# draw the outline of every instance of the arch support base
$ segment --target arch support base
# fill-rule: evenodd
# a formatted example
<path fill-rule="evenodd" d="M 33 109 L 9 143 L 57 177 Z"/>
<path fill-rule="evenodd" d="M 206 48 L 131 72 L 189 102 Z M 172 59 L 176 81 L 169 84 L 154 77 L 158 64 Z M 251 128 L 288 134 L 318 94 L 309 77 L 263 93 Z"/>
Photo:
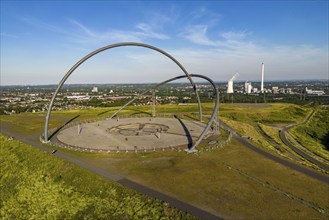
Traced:
<path fill-rule="evenodd" d="M 190 153 L 194 153 L 198 152 L 198 150 L 194 148 L 195 149 L 185 149 L 185 152 Z"/>

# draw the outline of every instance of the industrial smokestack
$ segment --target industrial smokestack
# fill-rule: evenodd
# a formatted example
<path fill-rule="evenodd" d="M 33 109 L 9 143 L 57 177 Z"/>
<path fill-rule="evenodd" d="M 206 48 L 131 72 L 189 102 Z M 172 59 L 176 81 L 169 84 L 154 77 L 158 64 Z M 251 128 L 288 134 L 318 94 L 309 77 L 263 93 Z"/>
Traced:
<path fill-rule="evenodd" d="M 261 68 L 261 92 L 264 92 L 264 63 L 262 63 Z"/>

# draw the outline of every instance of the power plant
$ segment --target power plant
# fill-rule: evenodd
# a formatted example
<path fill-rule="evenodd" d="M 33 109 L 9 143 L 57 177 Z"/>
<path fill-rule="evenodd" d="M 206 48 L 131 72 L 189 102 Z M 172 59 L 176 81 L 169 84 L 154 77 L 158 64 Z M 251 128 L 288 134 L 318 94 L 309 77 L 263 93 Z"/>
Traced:
<path fill-rule="evenodd" d="M 269 91 L 264 88 L 264 73 L 265 67 L 264 63 L 261 63 L 261 81 L 260 90 L 257 88 L 251 85 L 251 83 L 248 79 L 244 84 L 244 87 L 242 91 L 239 91 L 246 94 L 257 93 L 264 93 Z M 237 73 L 229 79 L 227 85 L 227 94 L 231 94 L 234 93 L 233 82 L 239 75 L 239 73 Z"/>
<path fill-rule="evenodd" d="M 253 88 L 251 84 L 252 83 L 247 80 L 245 83 L 245 93 L 248 94 L 252 93 L 252 88 Z"/>
<path fill-rule="evenodd" d="M 234 93 L 233 85 L 233 81 L 237 78 L 235 77 L 238 77 L 239 73 L 236 73 L 232 78 L 228 80 L 227 91 L 228 94 L 232 93 L 230 94 Z"/>

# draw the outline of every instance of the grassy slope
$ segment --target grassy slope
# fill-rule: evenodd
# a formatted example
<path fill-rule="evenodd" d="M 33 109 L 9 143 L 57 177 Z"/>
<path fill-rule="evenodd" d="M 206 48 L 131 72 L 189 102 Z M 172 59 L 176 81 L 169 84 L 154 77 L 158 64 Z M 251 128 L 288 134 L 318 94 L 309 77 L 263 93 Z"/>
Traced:
<path fill-rule="evenodd" d="M 259 124 L 259 125 L 263 131 L 277 143 L 282 146 L 284 146 L 285 145 L 280 138 L 279 133 L 280 135 L 280 129 L 275 127 L 268 126 L 263 124 Z"/>
<path fill-rule="evenodd" d="M 266 150 L 271 150 L 276 151 L 276 149 L 270 144 L 268 142 L 255 128 L 254 126 L 249 123 L 232 120 L 225 118 L 221 118 L 221 120 L 238 132 L 240 134 L 243 136 L 247 136 L 253 138 L 251 139 L 253 143 L 257 144 L 257 146 Z"/>
<path fill-rule="evenodd" d="M 246 122 L 259 122 L 267 124 L 287 124 L 291 123 L 302 122 L 311 110 L 311 109 L 292 104 L 284 104 L 276 103 L 274 104 L 270 104 L 266 106 L 257 107 L 257 105 L 249 106 L 242 106 L 231 104 L 221 105 L 220 111 L 219 115 L 223 117 L 237 121 Z"/>
<path fill-rule="evenodd" d="M 301 122 L 311 110 L 292 104 L 271 104 L 266 107 L 248 106 L 241 106 L 229 104 L 221 104 L 219 110 L 219 115 L 222 117 L 233 120 L 251 123 L 255 122 L 272 123 L 282 123 L 286 124 L 294 122 Z M 79 110 L 53 111 L 50 121 L 49 127 L 52 128 L 61 125 L 76 116 L 80 116 L 75 120 L 82 120 L 94 118 L 107 117 L 111 115 L 114 111 L 118 109 L 116 106 L 111 108 L 102 108 Z M 36 131 L 42 131 L 45 118 L 45 113 L 24 113 L 20 114 L 0 117 L 0 121 L 3 123 L 9 123 L 16 126 L 15 130 L 22 131 L 27 131 L 31 132 Z M 181 106 L 175 105 L 165 105 L 157 106 L 156 109 L 158 113 L 198 113 L 198 106 L 196 105 Z M 150 113 L 152 110 L 151 106 L 141 106 L 139 107 L 129 106 L 121 112 L 124 114 L 136 114 L 146 112 Z M 213 103 L 205 103 L 202 105 L 204 114 L 211 114 L 213 107 Z"/>
<path fill-rule="evenodd" d="M 260 127 L 264 133 L 268 136 L 281 147 L 279 151 L 284 154 L 284 155 L 296 160 L 301 161 L 297 158 L 299 158 L 298 154 L 297 154 L 291 149 L 283 143 L 280 137 L 280 128 L 275 127 L 266 125 L 264 124 L 259 124 Z M 307 163 L 312 166 L 313 166 L 312 164 L 307 161 L 303 160 L 305 161 L 302 163 Z M 290 154 L 290 155 L 285 153 L 289 152 Z M 294 154 L 293 158 L 290 157 Z"/>
<path fill-rule="evenodd" d="M 264 124 L 279 124 L 280 126 L 289 124 L 302 122 L 309 113 L 310 113 L 311 109 L 292 104 L 285 104 L 275 103 L 277 104 L 258 105 L 220 104 L 219 115 L 223 121 L 227 123 L 243 135 L 249 136 L 253 139 L 252 141 L 260 147 L 276 154 L 280 153 L 254 129 L 256 122 Z M 45 114 L 43 113 L 25 113 L 21 114 L 1 117 L 2 124 L 5 125 L 7 130 L 11 130 L 25 135 L 27 132 L 35 138 L 38 138 L 42 132 Z M 109 117 L 118 107 L 113 108 L 102 108 L 81 110 L 59 111 L 53 111 L 51 118 L 49 128 L 58 127 L 76 116 L 80 116 L 75 120 L 82 120 L 94 118 L 100 118 Z M 156 107 L 158 113 L 178 113 L 182 114 L 189 113 L 195 113 L 193 117 L 198 118 L 198 104 L 183 106 L 173 105 L 161 105 Z M 152 109 L 151 106 L 141 106 L 139 107 L 129 106 L 121 113 L 125 115 L 131 114 L 133 115 L 147 112 L 150 113 Z M 206 116 L 212 113 L 213 103 L 203 103 L 203 111 Z"/>
<path fill-rule="evenodd" d="M 286 125 L 291 123 L 295 123 L 302 122 L 307 115 L 311 110 L 292 104 L 271 104 L 267 106 L 257 107 L 257 105 L 251 106 L 246 106 L 226 105 L 222 106 L 223 110 L 219 113 L 222 120 L 237 131 L 242 135 L 251 137 L 253 142 L 258 145 L 258 146 L 272 151 L 276 151 L 274 147 L 255 129 L 256 123 L 257 122 L 265 124 L 273 124 Z M 270 137 L 273 133 L 269 133 Z M 278 137 L 272 137 L 275 139 Z"/>
<path fill-rule="evenodd" d="M 98 176 L 60 159 L 17 141 L 10 141 L 4 136 L 0 134 L 1 150 L 1 171 L 0 184 L 1 188 L 0 205 L 0 219 L 53 219 L 76 218 L 111 219 L 138 219 L 147 218 L 156 219 L 162 217 L 170 219 L 185 218 L 192 218 L 192 217 L 171 207 L 167 204 L 140 194 L 121 185 Z"/>
<path fill-rule="evenodd" d="M 313 152 L 320 156 L 329 160 L 329 106 L 322 106 L 317 109 L 315 113 L 310 120 L 306 125 L 301 125 L 297 127 L 293 128 L 289 131 L 302 145 L 306 147 Z"/>
<path fill-rule="evenodd" d="M 209 211 L 217 213 L 228 219 L 244 218 L 249 219 L 253 218 L 260 219 L 327 219 L 325 216 L 289 197 L 270 189 L 259 183 L 249 179 L 224 165 L 227 164 L 261 180 L 264 184 L 268 183 L 277 188 L 325 209 L 329 211 L 328 185 L 291 170 L 273 162 L 247 149 L 233 139 L 232 143 L 220 149 L 195 155 L 188 155 L 182 152 L 167 152 L 130 155 L 121 158 L 102 155 L 85 155 L 80 158 L 92 164 L 117 172 L 145 185 L 156 189 L 174 197 L 201 207 Z"/>
<path fill-rule="evenodd" d="M 267 160 L 260 156 L 247 150 L 236 142 L 224 148 L 213 152 L 203 154 L 199 157 L 176 152 L 166 152 L 136 155 L 105 155 L 81 153 L 66 151 L 72 155 L 98 166 L 116 171 L 125 173 L 128 177 L 173 196 L 198 205 L 217 213 L 223 214 L 228 218 L 324 218 L 321 214 L 291 199 L 274 192 L 230 170 L 223 166 L 223 161 L 279 188 L 322 207 L 328 209 L 329 199 L 327 195 L 328 187 L 324 184 Z M 272 104 L 267 107 L 251 106 L 241 106 L 225 104 L 220 107 L 219 115 L 226 120 L 241 126 L 235 121 L 243 121 L 249 129 L 245 129 L 245 135 L 252 136 L 259 146 L 263 146 L 271 149 L 268 143 L 260 137 L 253 127 L 255 122 L 260 122 L 274 124 L 289 124 L 303 121 L 311 109 L 289 104 Z M 44 119 L 44 115 L 39 113 L 32 114 L 24 114 L 1 117 L 1 121 L 14 131 L 24 134 L 34 134 L 36 139 L 42 132 Z M 98 117 L 97 114 L 108 111 L 102 117 L 110 115 L 114 108 L 64 111 L 53 112 L 51 123 L 51 127 L 59 126 L 75 116 L 80 115 L 79 120 Z M 197 105 L 188 106 L 166 105 L 157 107 L 157 112 L 197 112 Z M 126 112 L 135 113 L 139 111 L 152 111 L 150 106 L 142 107 L 129 107 Z M 206 104 L 204 108 L 205 114 L 211 114 L 212 104 Z"/>

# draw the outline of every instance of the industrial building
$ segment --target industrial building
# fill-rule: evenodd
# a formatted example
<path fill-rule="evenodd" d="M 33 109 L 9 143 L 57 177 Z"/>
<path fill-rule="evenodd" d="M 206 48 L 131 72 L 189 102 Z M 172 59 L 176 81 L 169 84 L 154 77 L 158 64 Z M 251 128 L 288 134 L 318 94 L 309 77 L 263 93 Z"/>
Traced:
<path fill-rule="evenodd" d="M 308 89 L 307 86 L 305 90 L 307 94 L 312 95 L 319 95 L 317 96 L 325 95 L 325 92 L 322 90 L 316 90 Z"/>

